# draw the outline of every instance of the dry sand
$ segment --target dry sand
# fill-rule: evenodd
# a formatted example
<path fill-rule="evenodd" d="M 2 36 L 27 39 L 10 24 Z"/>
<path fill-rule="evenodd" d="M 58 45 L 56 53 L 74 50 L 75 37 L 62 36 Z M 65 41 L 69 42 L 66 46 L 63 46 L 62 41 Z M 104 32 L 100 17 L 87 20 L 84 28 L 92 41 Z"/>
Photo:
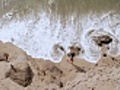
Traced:
<path fill-rule="evenodd" d="M 0 64 L 0 90 L 120 90 L 120 62 L 119 57 L 113 58 L 109 57 L 111 56 L 102 57 L 98 64 L 92 64 L 84 60 L 78 60 L 76 59 L 73 65 L 67 62 L 65 58 L 67 57 L 64 57 L 62 62 L 58 63 L 53 63 L 49 61 L 45 61 L 41 59 L 34 59 L 30 57 L 32 56 L 27 55 L 24 51 L 19 48 L 15 46 L 10 43 L 2 44 L 4 43 L 0 42 L 0 54 L 2 59 L 2 57 L 4 58 L 3 54 L 5 53 L 9 54 L 8 60 L 1 59 Z M 11 70 L 11 65 L 13 65 L 13 66 Z"/>

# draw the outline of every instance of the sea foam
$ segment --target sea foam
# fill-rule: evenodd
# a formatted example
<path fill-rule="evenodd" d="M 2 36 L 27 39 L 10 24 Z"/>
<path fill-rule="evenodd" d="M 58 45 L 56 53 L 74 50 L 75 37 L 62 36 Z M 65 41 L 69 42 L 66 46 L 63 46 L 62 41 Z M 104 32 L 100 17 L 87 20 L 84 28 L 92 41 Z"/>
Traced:
<path fill-rule="evenodd" d="M 100 35 L 108 35 L 112 37 L 113 41 L 108 45 L 110 49 L 107 52 L 109 55 L 116 56 L 120 54 L 120 15 L 113 12 L 109 12 L 105 13 L 99 15 L 91 13 L 86 15 L 79 16 L 79 18 L 76 22 L 76 16 L 72 15 L 68 17 L 68 19 L 63 22 L 62 23 L 62 18 L 58 16 L 58 17 L 51 19 L 51 15 L 45 12 L 43 12 L 39 14 L 38 18 L 33 18 L 32 15 L 30 17 L 23 19 L 18 20 L 14 19 L 6 23 L 4 23 L 6 19 L 10 19 L 13 17 L 8 17 L 6 13 L 1 19 L 0 22 L 1 29 L 0 27 L 0 40 L 4 42 L 10 42 L 17 46 L 21 48 L 28 54 L 35 58 L 42 58 L 46 60 L 50 60 L 54 62 L 59 62 L 61 61 L 63 56 L 69 52 L 69 46 L 76 45 L 80 47 L 81 47 L 84 52 L 85 53 L 80 53 L 79 58 L 82 58 L 88 61 L 93 63 L 97 63 L 101 56 L 101 48 L 97 45 L 95 43 L 92 39 L 91 37 L 93 36 Z M 65 52 L 62 51 L 58 49 L 56 53 L 54 50 L 54 46 L 58 44 L 63 47 L 65 51 Z"/>

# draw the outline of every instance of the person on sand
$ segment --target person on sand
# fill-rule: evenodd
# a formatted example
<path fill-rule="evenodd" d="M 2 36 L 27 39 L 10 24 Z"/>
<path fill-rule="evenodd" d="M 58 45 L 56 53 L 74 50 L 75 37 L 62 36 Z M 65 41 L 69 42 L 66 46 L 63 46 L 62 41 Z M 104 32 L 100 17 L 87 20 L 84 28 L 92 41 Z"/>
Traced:
<path fill-rule="evenodd" d="M 75 53 L 70 53 L 66 55 L 70 58 L 68 59 L 66 60 L 73 64 L 74 59 L 75 55 Z"/>
<path fill-rule="evenodd" d="M 76 46 L 71 46 L 69 47 L 70 51 L 67 55 L 68 57 L 67 61 L 68 61 L 73 64 L 74 58 L 75 56 L 80 54 L 80 52 L 82 49 L 80 47 Z"/>

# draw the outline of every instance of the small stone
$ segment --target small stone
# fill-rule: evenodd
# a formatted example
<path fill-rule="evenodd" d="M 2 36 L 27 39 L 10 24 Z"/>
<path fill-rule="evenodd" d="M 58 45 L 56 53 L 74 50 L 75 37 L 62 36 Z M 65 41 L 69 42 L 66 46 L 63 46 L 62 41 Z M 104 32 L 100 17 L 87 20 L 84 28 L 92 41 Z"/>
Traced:
<path fill-rule="evenodd" d="M 7 53 L 0 53 L 0 61 L 10 62 L 8 60 L 9 54 Z"/>
<path fill-rule="evenodd" d="M 94 65 L 97 66 L 98 66 L 98 62 L 97 64 Z"/>
<path fill-rule="evenodd" d="M 107 57 L 107 54 L 103 54 L 103 57 Z"/>
<path fill-rule="evenodd" d="M 63 87 L 63 83 L 61 82 L 59 82 L 59 87 L 62 88 Z"/>
<path fill-rule="evenodd" d="M 116 59 L 112 57 L 111 59 L 114 60 Z"/>

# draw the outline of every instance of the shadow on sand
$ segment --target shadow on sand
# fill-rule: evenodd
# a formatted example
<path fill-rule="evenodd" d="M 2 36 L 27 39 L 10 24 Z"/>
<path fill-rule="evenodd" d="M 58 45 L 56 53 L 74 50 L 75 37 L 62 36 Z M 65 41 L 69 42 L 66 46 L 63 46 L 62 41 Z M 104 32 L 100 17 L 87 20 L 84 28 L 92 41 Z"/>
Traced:
<path fill-rule="evenodd" d="M 79 72 L 86 73 L 86 71 L 80 67 L 76 66 L 78 65 L 72 64 L 76 69 L 77 71 L 75 72 Z"/>

